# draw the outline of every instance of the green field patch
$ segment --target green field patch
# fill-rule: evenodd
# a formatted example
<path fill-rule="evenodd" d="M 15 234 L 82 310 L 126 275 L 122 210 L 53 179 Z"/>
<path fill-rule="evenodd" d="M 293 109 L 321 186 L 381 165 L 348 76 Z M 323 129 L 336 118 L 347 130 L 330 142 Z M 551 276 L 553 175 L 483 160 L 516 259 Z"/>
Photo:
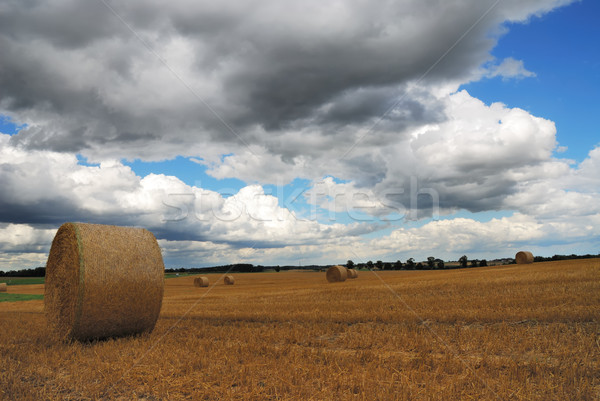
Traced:
<path fill-rule="evenodd" d="M 0 293 L 0 302 L 15 302 L 33 300 L 41 300 L 43 299 L 43 295 L 35 294 L 22 294 L 4 293 Z"/>
<path fill-rule="evenodd" d="M 40 284 L 44 284 L 45 278 L 43 277 L 18 277 L 14 278 L 10 277 L 3 277 L 1 278 L 0 279 L 0 283 L 7 283 L 7 285 L 19 285 Z"/>

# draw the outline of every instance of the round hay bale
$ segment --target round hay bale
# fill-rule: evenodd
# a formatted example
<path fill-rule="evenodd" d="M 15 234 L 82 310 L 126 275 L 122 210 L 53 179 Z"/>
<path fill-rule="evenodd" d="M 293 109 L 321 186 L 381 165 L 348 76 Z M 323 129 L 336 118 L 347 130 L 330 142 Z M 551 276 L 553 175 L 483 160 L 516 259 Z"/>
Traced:
<path fill-rule="evenodd" d="M 234 277 L 230 275 L 226 275 L 224 278 L 224 283 L 227 285 L 232 285 L 236 282 L 235 281 Z"/>
<path fill-rule="evenodd" d="M 347 269 L 348 277 L 350 279 L 356 279 L 358 276 L 358 272 L 354 269 Z"/>
<path fill-rule="evenodd" d="M 326 273 L 326 277 L 328 282 L 342 282 L 346 280 L 348 276 L 348 271 L 345 266 L 341 266 L 337 265 L 339 266 L 333 266 L 328 269 Z"/>
<path fill-rule="evenodd" d="M 5 283 L 0 283 L 0 292 L 7 292 L 7 284 Z"/>
<path fill-rule="evenodd" d="M 534 257 L 532 253 L 528 251 L 521 251 L 516 254 L 515 259 L 517 264 L 529 264 L 534 262 Z"/>
<path fill-rule="evenodd" d="M 209 281 L 207 277 L 201 276 L 203 277 L 198 277 L 194 279 L 194 286 L 199 287 L 208 287 L 209 285 Z"/>
<path fill-rule="evenodd" d="M 145 229 L 81 223 L 65 223 L 58 230 L 52 243 L 46 268 L 45 289 L 45 313 L 50 324 L 61 336 L 78 340 L 96 339 L 134 334 L 151 331 L 155 326 L 161 307 L 164 289 L 164 266 L 160 248 L 153 234 Z"/>

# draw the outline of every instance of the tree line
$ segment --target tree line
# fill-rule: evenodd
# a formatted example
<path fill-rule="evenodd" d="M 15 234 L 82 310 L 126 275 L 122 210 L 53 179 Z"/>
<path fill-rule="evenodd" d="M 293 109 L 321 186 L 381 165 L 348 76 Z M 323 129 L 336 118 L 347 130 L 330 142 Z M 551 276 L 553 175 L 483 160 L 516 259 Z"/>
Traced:
<path fill-rule="evenodd" d="M 348 260 L 345 266 L 349 268 L 366 269 L 393 270 L 421 270 L 444 269 L 475 267 L 489 266 L 487 259 L 470 259 L 464 254 L 457 263 L 445 262 L 438 258 L 432 256 L 428 257 L 426 261 L 420 262 L 415 262 L 414 258 L 410 258 L 403 262 L 399 260 L 395 262 L 371 261 L 364 263 L 355 263 L 351 260 Z M 332 265 L 312 265 L 296 266 L 292 265 L 280 266 L 270 266 L 256 265 L 245 263 L 239 263 L 219 266 L 186 268 L 186 267 L 164 269 L 168 273 L 178 273 L 182 272 L 191 273 L 206 273 L 213 272 L 217 273 L 228 272 L 260 272 L 274 270 L 278 272 L 282 270 L 294 270 L 298 269 L 307 270 L 314 270 L 318 271 L 326 269 Z M 4 271 L 0 270 L 0 277 L 45 277 L 45 267 L 36 267 L 27 269 Z M 600 254 L 592 254 L 578 255 L 573 254 L 569 255 L 555 255 L 551 257 L 534 256 L 534 262 L 580 259 L 600 258 Z M 499 260 L 495 260 L 496 264 L 515 264 L 514 258 L 506 258 Z"/>
<path fill-rule="evenodd" d="M 414 258 L 409 258 L 404 263 L 398 259 L 396 262 L 384 262 L 380 260 L 375 262 L 371 261 L 355 264 L 352 260 L 348 260 L 345 266 L 349 268 L 365 269 L 374 270 L 372 269 L 385 270 L 422 270 L 445 269 L 489 266 L 486 259 L 475 259 L 469 260 L 467 256 L 463 255 L 458 261 L 458 264 L 448 264 L 441 259 L 432 256 L 428 257 L 426 261 L 416 263 Z"/>
<path fill-rule="evenodd" d="M 392 270 L 421 270 L 446 269 L 476 267 L 484 267 L 489 265 L 487 259 L 469 259 L 465 254 L 459 258 L 457 262 L 449 262 L 447 263 L 440 259 L 432 256 L 428 257 L 426 261 L 420 262 L 415 262 L 414 258 L 409 258 L 404 263 L 398 259 L 396 262 L 384 262 L 380 260 L 375 262 L 371 261 L 364 263 L 355 263 L 351 260 L 348 260 L 345 266 L 349 268 L 365 269 Z M 555 255 L 551 257 L 534 256 L 534 262 L 554 261 L 578 259 L 600 258 L 600 254 L 594 254 L 578 255 L 573 254 L 569 255 Z M 507 258 L 503 259 L 498 259 L 493 261 L 493 265 L 503 264 L 504 265 L 517 263 L 514 258 Z"/>

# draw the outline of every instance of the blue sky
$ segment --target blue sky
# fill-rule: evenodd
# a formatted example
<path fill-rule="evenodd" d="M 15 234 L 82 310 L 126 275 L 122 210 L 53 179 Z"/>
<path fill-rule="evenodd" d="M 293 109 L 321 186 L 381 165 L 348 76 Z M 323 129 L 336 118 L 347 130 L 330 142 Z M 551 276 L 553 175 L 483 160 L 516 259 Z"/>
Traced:
<path fill-rule="evenodd" d="M 12 135 L 17 133 L 23 126 L 17 124 L 9 117 L 4 115 L 0 115 L 0 132 Z"/>
<path fill-rule="evenodd" d="M 569 148 L 561 155 L 579 162 L 587 157 L 589 150 L 600 143 L 600 129 L 592 121 L 593 116 L 600 112 L 600 102 L 597 95 L 597 90 L 600 86 L 600 26 L 597 22 L 597 18 L 600 13 L 600 2 L 586 0 L 561 8 L 541 17 L 534 17 L 526 23 L 507 23 L 508 32 L 502 36 L 491 53 L 498 59 L 509 57 L 524 61 L 525 68 L 535 73 L 536 77 L 514 80 L 507 80 L 500 77 L 485 79 L 461 86 L 472 95 L 482 100 L 488 104 L 500 101 L 512 107 L 523 108 L 531 113 L 554 121 L 557 127 L 557 138 L 560 144 Z"/>
<path fill-rule="evenodd" d="M 445 2 L 443 10 L 399 1 L 376 8 L 343 2 L 337 7 L 313 1 L 282 9 L 276 1 L 265 0 L 248 9 L 246 4 L 217 7 L 224 25 L 209 24 L 215 10 L 200 2 L 183 15 L 175 3 L 165 9 L 134 3 L 130 8 L 114 8 L 120 19 L 100 8 L 90 20 L 88 5 L 64 11 L 60 2 L 24 10 L 16 3 L 6 9 L 0 44 L 5 56 L 0 62 L 0 156 L 1 160 L 0 270 L 43 264 L 57 226 L 71 220 L 146 227 L 157 235 L 167 266 L 206 266 L 244 261 L 258 264 L 339 263 L 351 258 L 357 261 L 439 257 L 452 261 L 464 254 L 477 258 L 507 257 L 524 248 L 548 257 L 556 253 L 597 253 L 600 248 L 600 173 L 600 133 L 593 119 L 600 109 L 596 95 L 600 86 L 600 30 L 595 20 L 600 13 L 599 2 L 557 0 Z"/>

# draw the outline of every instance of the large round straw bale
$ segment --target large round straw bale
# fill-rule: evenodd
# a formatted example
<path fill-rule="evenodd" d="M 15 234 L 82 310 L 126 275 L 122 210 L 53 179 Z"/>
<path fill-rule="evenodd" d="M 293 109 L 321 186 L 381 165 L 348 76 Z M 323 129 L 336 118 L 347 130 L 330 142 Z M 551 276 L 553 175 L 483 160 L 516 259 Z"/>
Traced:
<path fill-rule="evenodd" d="M 7 292 L 7 284 L 5 283 L 0 283 L 0 292 Z"/>
<path fill-rule="evenodd" d="M 224 283 L 227 285 L 232 285 L 236 282 L 235 281 L 234 277 L 230 275 L 226 275 L 224 278 Z"/>
<path fill-rule="evenodd" d="M 329 283 L 330 282 L 342 282 L 346 280 L 348 276 L 348 273 L 346 267 L 337 265 L 339 266 L 333 266 L 328 269 L 326 273 L 326 277 Z"/>
<path fill-rule="evenodd" d="M 520 251 L 516 254 L 515 259 L 517 264 L 529 264 L 534 262 L 534 257 L 532 253 L 528 251 Z"/>
<path fill-rule="evenodd" d="M 354 279 L 358 277 L 358 272 L 354 269 L 347 269 L 348 277 L 350 279 Z"/>
<path fill-rule="evenodd" d="M 45 291 L 45 311 L 49 322 L 59 334 L 69 338 L 84 340 L 149 332 L 154 328 L 161 308 L 164 286 L 164 266 L 160 248 L 152 233 L 144 229 L 80 223 L 65 223 L 58 230 L 52 243 L 46 268 Z"/>
<path fill-rule="evenodd" d="M 203 276 L 202 277 L 198 277 L 194 279 L 194 286 L 199 287 L 208 287 L 209 285 L 209 281 L 207 277 Z"/>

